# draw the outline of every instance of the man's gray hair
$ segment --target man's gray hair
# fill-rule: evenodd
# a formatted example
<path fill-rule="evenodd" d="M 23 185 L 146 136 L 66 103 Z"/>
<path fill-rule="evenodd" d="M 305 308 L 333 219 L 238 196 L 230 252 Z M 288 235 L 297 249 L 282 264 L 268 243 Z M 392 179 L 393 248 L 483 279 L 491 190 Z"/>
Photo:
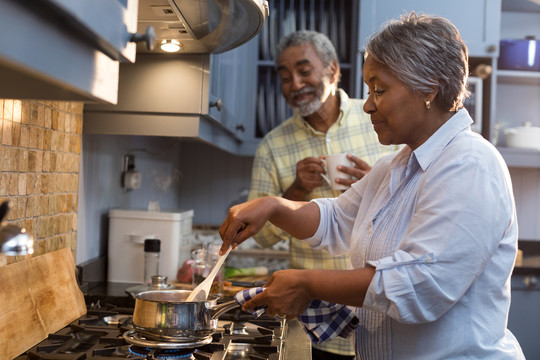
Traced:
<path fill-rule="evenodd" d="M 447 111 L 455 111 L 462 107 L 464 98 L 468 95 L 466 84 L 468 75 L 468 50 L 457 29 L 450 21 L 445 18 L 427 15 L 412 13 L 404 15 L 398 20 L 391 20 L 383 24 L 380 30 L 371 36 L 366 47 L 366 56 L 371 56 L 378 62 L 388 67 L 391 72 L 411 90 L 421 94 L 427 94 L 432 92 L 434 88 L 438 86 L 438 93 L 434 102 Z"/>
<path fill-rule="evenodd" d="M 276 55 L 275 60 L 276 64 L 282 52 L 286 49 L 290 47 L 306 44 L 311 44 L 315 50 L 319 58 L 322 62 L 325 68 L 329 66 L 333 62 L 339 63 L 334 46 L 327 36 L 318 32 L 305 30 L 301 30 L 287 35 L 281 39 L 276 48 Z"/>

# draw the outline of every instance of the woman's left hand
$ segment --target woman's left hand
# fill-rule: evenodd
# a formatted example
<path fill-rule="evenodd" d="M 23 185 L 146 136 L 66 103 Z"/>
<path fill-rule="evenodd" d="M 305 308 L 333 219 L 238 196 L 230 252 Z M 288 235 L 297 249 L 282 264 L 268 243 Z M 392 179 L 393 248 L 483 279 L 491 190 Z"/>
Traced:
<path fill-rule="evenodd" d="M 307 270 L 301 270 L 292 269 L 288 270 L 283 270 L 275 272 L 265 285 L 266 290 L 243 304 L 242 308 L 247 311 L 266 305 L 267 307 L 266 312 L 267 316 L 272 317 L 276 316 L 285 317 L 292 319 L 303 313 L 312 299 L 308 293 L 303 274 Z"/>

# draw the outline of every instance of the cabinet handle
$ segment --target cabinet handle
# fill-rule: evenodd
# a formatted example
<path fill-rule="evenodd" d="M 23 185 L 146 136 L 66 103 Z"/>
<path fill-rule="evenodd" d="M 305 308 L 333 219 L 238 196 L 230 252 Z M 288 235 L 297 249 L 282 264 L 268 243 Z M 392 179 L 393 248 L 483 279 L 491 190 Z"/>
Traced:
<path fill-rule="evenodd" d="M 534 276 L 526 276 L 524 280 L 525 285 L 530 289 L 535 289 L 538 283 L 538 279 Z"/>
<path fill-rule="evenodd" d="M 486 49 L 488 53 L 491 53 L 496 51 L 497 47 L 496 45 L 492 44 L 488 46 L 487 49 Z"/>
<path fill-rule="evenodd" d="M 154 49 L 156 40 L 157 39 L 155 31 L 153 27 L 152 26 L 148 26 L 146 30 L 145 34 L 135 33 L 130 34 L 130 42 L 134 42 L 136 43 L 141 42 L 145 42 L 147 50 L 151 51 Z"/>
<path fill-rule="evenodd" d="M 218 100 L 214 102 L 210 102 L 209 107 L 210 105 L 210 109 L 212 107 L 216 107 L 218 111 L 221 111 L 222 107 L 222 101 L 220 97 Z"/>
<path fill-rule="evenodd" d="M 237 124 L 236 126 L 236 130 L 243 132 L 245 131 L 245 127 L 244 124 Z"/>

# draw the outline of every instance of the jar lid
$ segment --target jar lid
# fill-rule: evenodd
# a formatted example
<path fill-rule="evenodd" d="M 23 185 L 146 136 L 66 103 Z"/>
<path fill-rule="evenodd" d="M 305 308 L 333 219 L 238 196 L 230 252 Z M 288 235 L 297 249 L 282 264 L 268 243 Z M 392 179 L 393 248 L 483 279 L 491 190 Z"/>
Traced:
<path fill-rule="evenodd" d="M 144 242 L 144 252 L 152 252 L 159 253 L 160 251 L 160 240 L 158 239 L 146 239 Z"/>

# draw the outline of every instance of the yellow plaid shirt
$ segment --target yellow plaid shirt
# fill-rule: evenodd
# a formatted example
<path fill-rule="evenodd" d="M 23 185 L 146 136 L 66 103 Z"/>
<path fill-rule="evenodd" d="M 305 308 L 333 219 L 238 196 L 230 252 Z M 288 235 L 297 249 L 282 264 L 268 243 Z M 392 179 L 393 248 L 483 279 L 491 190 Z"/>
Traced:
<path fill-rule="evenodd" d="M 338 120 L 330 128 L 326 134 L 316 130 L 298 115 L 293 116 L 275 128 L 264 137 L 258 147 L 254 159 L 249 199 L 272 195 L 280 197 L 296 178 L 296 163 L 306 157 L 340 153 L 352 153 L 371 165 L 382 156 L 397 150 L 397 147 L 381 145 L 371 123 L 370 116 L 363 111 L 364 100 L 350 99 L 344 91 L 339 88 L 340 106 L 340 114 Z M 349 269 L 349 254 L 335 257 L 324 251 L 312 250 L 308 245 L 269 223 L 255 236 L 255 240 L 265 248 L 284 240 L 289 242 L 291 268 L 304 269 Z M 339 338 L 313 347 L 342 355 L 354 355 L 354 348 L 349 340 Z M 331 189 L 327 183 L 308 194 L 308 200 L 325 197 L 337 197 L 342 191 Z"/>

